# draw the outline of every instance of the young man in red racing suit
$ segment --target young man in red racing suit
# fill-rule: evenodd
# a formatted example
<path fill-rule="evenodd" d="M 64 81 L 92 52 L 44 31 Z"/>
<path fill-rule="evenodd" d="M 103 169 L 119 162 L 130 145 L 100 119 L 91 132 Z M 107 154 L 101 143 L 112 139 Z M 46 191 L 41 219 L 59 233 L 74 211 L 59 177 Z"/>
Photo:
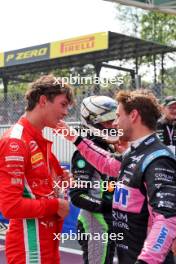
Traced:
<path fill-rule="evenodd" d="M 17 123 L 8 130 L 0 141 L 0 210 L 7 219 L 10 219 L 9 229 L 6 236 L 6 255 L 8 264 L 23 264 L 27 263 L 46 264 L 60 263 L 58 251 L 58 245 L 59 241 L 58 237 L 61 232 L 64 217 L 68 214 L 69 206 L 68 201 L 59 198 L 58 193 L 60 188 L 54 188 L 55 183 L 60 179 L 69 180 L 68 176 L 59 165 L 57 160 L 51 151 L 52 142 L 45 139 L 42 135 L 42 129 L 46 126 L 55 127 L 59 119 L 63 119 L 67 114 L 68 105 L 72 102 L 72 94 L 70 88 L 55 82 L 54 76 L 49 75 L 42 77 L 34 82 L 26 95 L 27 105 L 25 115 L 21 117 Z"/>
<path fill-rule="evenodd" d="M 155 134 L 156 122 L 160 115 L 160 108 L 156 98 L 149 91 L 141 91 L 123 92 L 118 92 L 117 97 L 118 104 L 117 111 L 117 118 L 113 125 L 123 129 L 123 139 L 132 142 L 132 150 L 127 151 L 123 156 L 120 174 L 119 174 L 113 200 L 113 208 L 114 226 L 117 232 L 124 232 L 124 238 L 121 244 L 117 242 L 117 250 L 120 264 L 146 264 L 161 264 L 159 263 L 169 264 L 174 263 L 173 257 L 170 252 L 173 241 L 176 237 L 176 173 L 176 161 L 172 152 L 165 146 L 161 143 Z M 95 146 L 91 141 L 75 136 L 69 134 L 67 139 L 74 142 L 81 154 L 94 166 L 103 173 L 114 176 L 119 172 L 120 163 L 105 151 Z M 60 123 L 58 128 L 66 127 L 63 123 Z"/>

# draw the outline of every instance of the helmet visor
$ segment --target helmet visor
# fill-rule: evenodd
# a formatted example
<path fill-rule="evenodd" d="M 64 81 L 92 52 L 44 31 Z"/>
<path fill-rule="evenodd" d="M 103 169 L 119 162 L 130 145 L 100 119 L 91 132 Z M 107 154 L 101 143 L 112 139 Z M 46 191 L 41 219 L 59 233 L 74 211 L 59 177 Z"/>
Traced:
<path fill-rule="evenodd" d="M 95 124 L 104 122 L 112 120 L 112 121 L 115 120 L 116 116 L 116 112 L 114 111 L 110 111 L 112 112 L 108 112 L 102 115 L 99 115 L 92 120 L 93 123 Z"/>

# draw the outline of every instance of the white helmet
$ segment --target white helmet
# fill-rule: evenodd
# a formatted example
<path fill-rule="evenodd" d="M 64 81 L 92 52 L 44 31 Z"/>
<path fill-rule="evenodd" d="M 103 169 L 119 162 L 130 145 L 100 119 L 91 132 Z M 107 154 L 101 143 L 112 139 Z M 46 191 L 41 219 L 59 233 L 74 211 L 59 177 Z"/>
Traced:
<path fill-rule="evenodd" d="M 81 121 L 83 125 L 90 128 L 94 127 L 95 128 L 102 129 L 103 127 L 99 124 L 102 122 L 113 120 L 114 120 L 116 116 L 115 112 L 117 108 L 117 104 L 116 101 L 109 97 L 105 96 L 91 96 L 86 98 L 82 101 L 81 108 Z"/>

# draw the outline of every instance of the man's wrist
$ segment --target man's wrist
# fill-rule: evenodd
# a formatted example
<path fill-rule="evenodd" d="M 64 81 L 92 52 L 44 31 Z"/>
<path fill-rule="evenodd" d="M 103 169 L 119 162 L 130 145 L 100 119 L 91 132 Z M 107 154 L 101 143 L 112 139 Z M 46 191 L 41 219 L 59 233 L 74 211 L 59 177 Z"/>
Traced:
<path fill-rule="evenodd" d="M 76 140 L 73 142 L 75 145 L 76 146 L 78 146 L 81 142 L 83 139 L 81 136 L 77 136 Z"/>

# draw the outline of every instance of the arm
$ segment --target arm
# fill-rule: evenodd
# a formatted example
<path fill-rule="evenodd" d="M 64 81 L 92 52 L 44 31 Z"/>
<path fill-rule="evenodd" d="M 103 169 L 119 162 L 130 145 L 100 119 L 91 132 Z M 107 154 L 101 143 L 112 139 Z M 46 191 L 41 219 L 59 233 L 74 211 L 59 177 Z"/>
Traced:
<path fill-rule="evenodd" d="M 57 135 L 57 134 L 61 134 L 65 137 L 64 138 L 74 143 L 80 152 L 83 157 L 93 166 L 99 171 L 104 174 L 106 174 L 110 176 L 117 177 L 120 169 L 121 163 L 120 161 L 113 157 L 106 151 L 94 145 L 92 141 L 87 139 L 83 139 L 83 138 L 79 136 L 77 131 L 69 127 L 64 121 L 60 121 L 57 126 L 58 127 L 52 131 Z"/>
<path fill-rule="evenodd" d="M 163 157 L 154 161 L 147 169 L 145 173 L 145 177 L 148 199 L 149 197 L 149 206 L 151 210 L 151 214 L 153 218 L 151 229 L 145 241 L 144 246 L 138 258 L 139 259 L 145 261 L 150 264 L 150 263 L 155 264 L 159 263 L 163 263 L 167 255 L 171 248 L 173 241 L 176 237 L 176 210 L 175 212 L 176 204 L 176 165 L 175 161 L 168 158 Z"/>
<path fill-rule="evenodd" d="M 112 204 L 109 203 L 107 206 L 107 202 L 102 199 L 99 199 L 92 196 L 89 191 L 92 188 L 93 184 L 93 179 L 92 179 L 96 171 L 95 170 L 81 155 L 78 151 L 76 151 L 73 156 L 72 161 L 72 171 L 74 178 L 75 181 L 77 181 L 77 185 L 70 189 L 70 195 L 72 203 L 76 206 L 83 209 L 87 210 L 91 212 L 104 212 L 105 208 L 107 210 L 112 208 Z M 81 169 L 80 167 L 81 164 Z"/>
<path fill-rule="evenodd" d="M 93 166 L 99 171 L 103 174 L 106 174 L 110 176 L 117 177 L 120 169 L 121 163 L 120 161 L 116 159 L 113 155 L 99 147 L 97 147 L 91 140 L 80 138 L 82 137 L 78 137 L 75 142 L 75 144 L 78 149 L 83 157 Z"/>
<path fill-rule="evenodd" d="M 46 216 L 51 216 L 56 214 L 59 208 L 59 204 L 58 199 L 36 199 L 34 195 L 32 195 L 25 179 L 25 172 L 29 164 L 27 163 L 28 155 L 27 149 L 24 143 L 20 139 L 4 139 L 0 141 L 0 197 L 0 209 L 6 218 L 38 218 Z M 26 194 L 28 198 L 24 198 L 24 191 Z"/>

